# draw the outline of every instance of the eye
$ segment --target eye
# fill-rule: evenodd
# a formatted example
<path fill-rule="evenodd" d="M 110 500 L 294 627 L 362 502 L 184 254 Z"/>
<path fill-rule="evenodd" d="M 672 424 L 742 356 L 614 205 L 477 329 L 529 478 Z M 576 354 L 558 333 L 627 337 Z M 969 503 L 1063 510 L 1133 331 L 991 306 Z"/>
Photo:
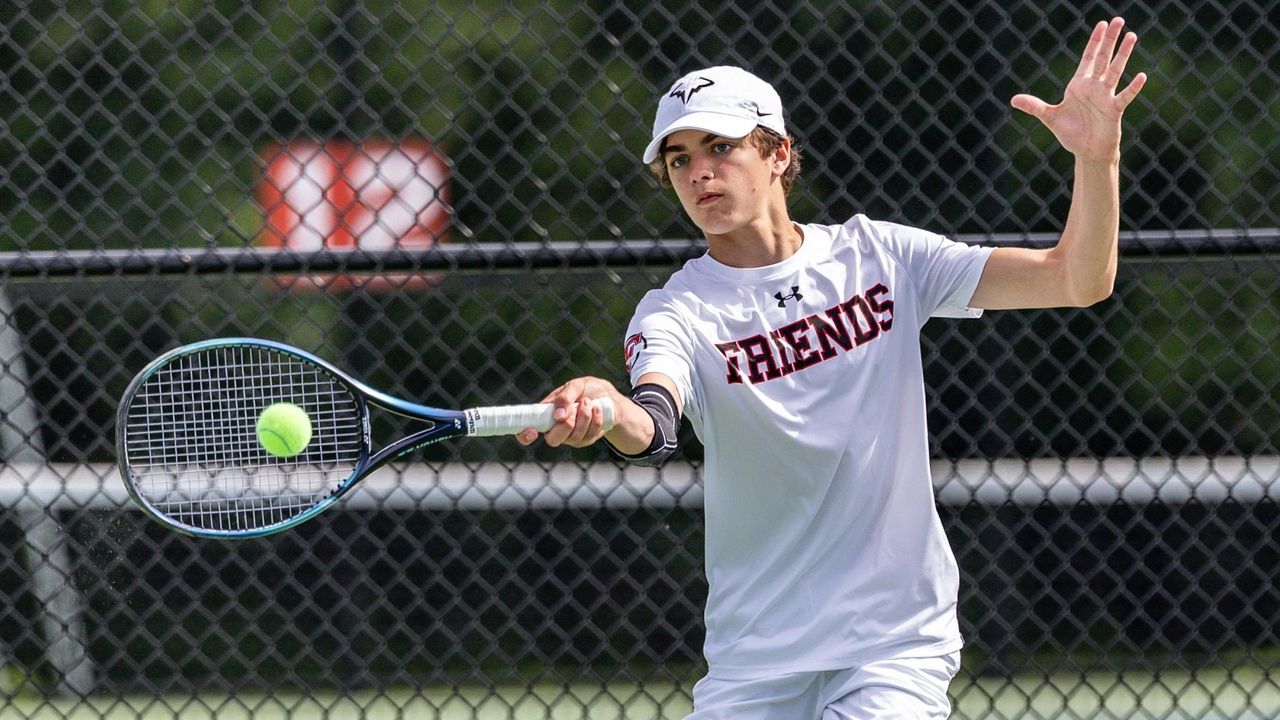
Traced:
<path fill-rule="evenodd" d="M 724 154 L 730 151 L 734 146 L 730 143 L 726 142 L 719 142 L 712 145 L 712 151 L 717 154 Z"/>
<path fill-rule="evenodd" d="M 674 169 L 684 166 L 688 161 L 688 157 L 685 155 L 677 155 L 671 157 L 668 162 L 669 167 Z"/>

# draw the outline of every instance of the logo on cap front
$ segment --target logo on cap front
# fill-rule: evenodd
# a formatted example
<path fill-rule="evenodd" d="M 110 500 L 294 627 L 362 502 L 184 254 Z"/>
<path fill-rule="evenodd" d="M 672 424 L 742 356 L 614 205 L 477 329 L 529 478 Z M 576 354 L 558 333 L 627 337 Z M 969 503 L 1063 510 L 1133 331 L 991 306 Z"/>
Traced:
<path fill-rule="evenodd" d="M 699 91 L 715 84 L 713 80 L 703 77 L 698 77 L 689 81 L 680 81 L 672 90 L 668 97 L 675 97 L 681 99 L 683 103 L 687 105 L 691 97 Z"/>

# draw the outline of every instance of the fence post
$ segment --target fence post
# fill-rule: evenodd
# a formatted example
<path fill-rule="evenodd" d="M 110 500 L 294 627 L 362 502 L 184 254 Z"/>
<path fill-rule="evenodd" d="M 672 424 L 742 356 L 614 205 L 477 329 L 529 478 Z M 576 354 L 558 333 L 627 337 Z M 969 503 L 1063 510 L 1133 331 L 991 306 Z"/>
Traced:
<path fill-rule="evenodd" d="M 94 671 L 87 653 L 87 639 L 83 623 L 84 602 L 75 586 L 67 536 L 58 523 L 53 504 L 42 504 L 25 494 L 15 507 L 20 529 L 24 535 L 23 556 L 30 575 L 31 588 L 41 610 L 39 629 L 47 644 L 47 658 L 56 676 L 53 688 L 56 693 L 83 696 L 93 691 Z M 38 416 L 28 390 L 28 380 L 22 353 L 23 346 L 7 291 L 0 289 L 0 441 L 4 461 L 11 466 L 20 463 L 38 473 L 45 461 Z M 0 644 L 0 653 L 8 649 Z M 0 656 L 0 663 L 9 659 Z"/>

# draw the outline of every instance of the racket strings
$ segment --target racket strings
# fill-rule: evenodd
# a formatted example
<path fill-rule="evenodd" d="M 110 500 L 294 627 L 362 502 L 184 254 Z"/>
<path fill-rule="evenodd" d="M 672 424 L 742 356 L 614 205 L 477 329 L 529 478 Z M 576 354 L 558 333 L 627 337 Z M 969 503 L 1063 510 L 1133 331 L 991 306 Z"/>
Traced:
<path fill-rule="evenodd" d="M 248 346 L 219 346 L 181 355 L 157 370 L 136 391 L 126 414 L 125 443 L 126 459 L 138 493 L 160 513 L 181 524 L 215 532 L 254 530 L 285 522 L 309 509 L 346 483 L 360 459 L 363 433 L 359 404 L 350 390 L 322 367 L 271 348 Z M 257 439 L 257 420 L 263 409 L 276 402 L 290 402 L 303 408 L 311 419 L 312 437 L 306 448 L 295 457 L 283 458 L 269 454 Z"/>

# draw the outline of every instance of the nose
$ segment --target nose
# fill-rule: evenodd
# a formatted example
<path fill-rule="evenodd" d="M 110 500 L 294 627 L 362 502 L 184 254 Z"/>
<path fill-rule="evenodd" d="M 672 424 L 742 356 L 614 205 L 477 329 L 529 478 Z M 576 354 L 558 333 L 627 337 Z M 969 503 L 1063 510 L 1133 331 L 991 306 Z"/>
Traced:
<path fill-rule="evenodd" d="M 714 175 L 710 158 L 700 152 L 691 157 L 689 162 L 690 168 L 688 175 L 691 183 L 695 185 L 710 179 L 715 176 Z"/>

